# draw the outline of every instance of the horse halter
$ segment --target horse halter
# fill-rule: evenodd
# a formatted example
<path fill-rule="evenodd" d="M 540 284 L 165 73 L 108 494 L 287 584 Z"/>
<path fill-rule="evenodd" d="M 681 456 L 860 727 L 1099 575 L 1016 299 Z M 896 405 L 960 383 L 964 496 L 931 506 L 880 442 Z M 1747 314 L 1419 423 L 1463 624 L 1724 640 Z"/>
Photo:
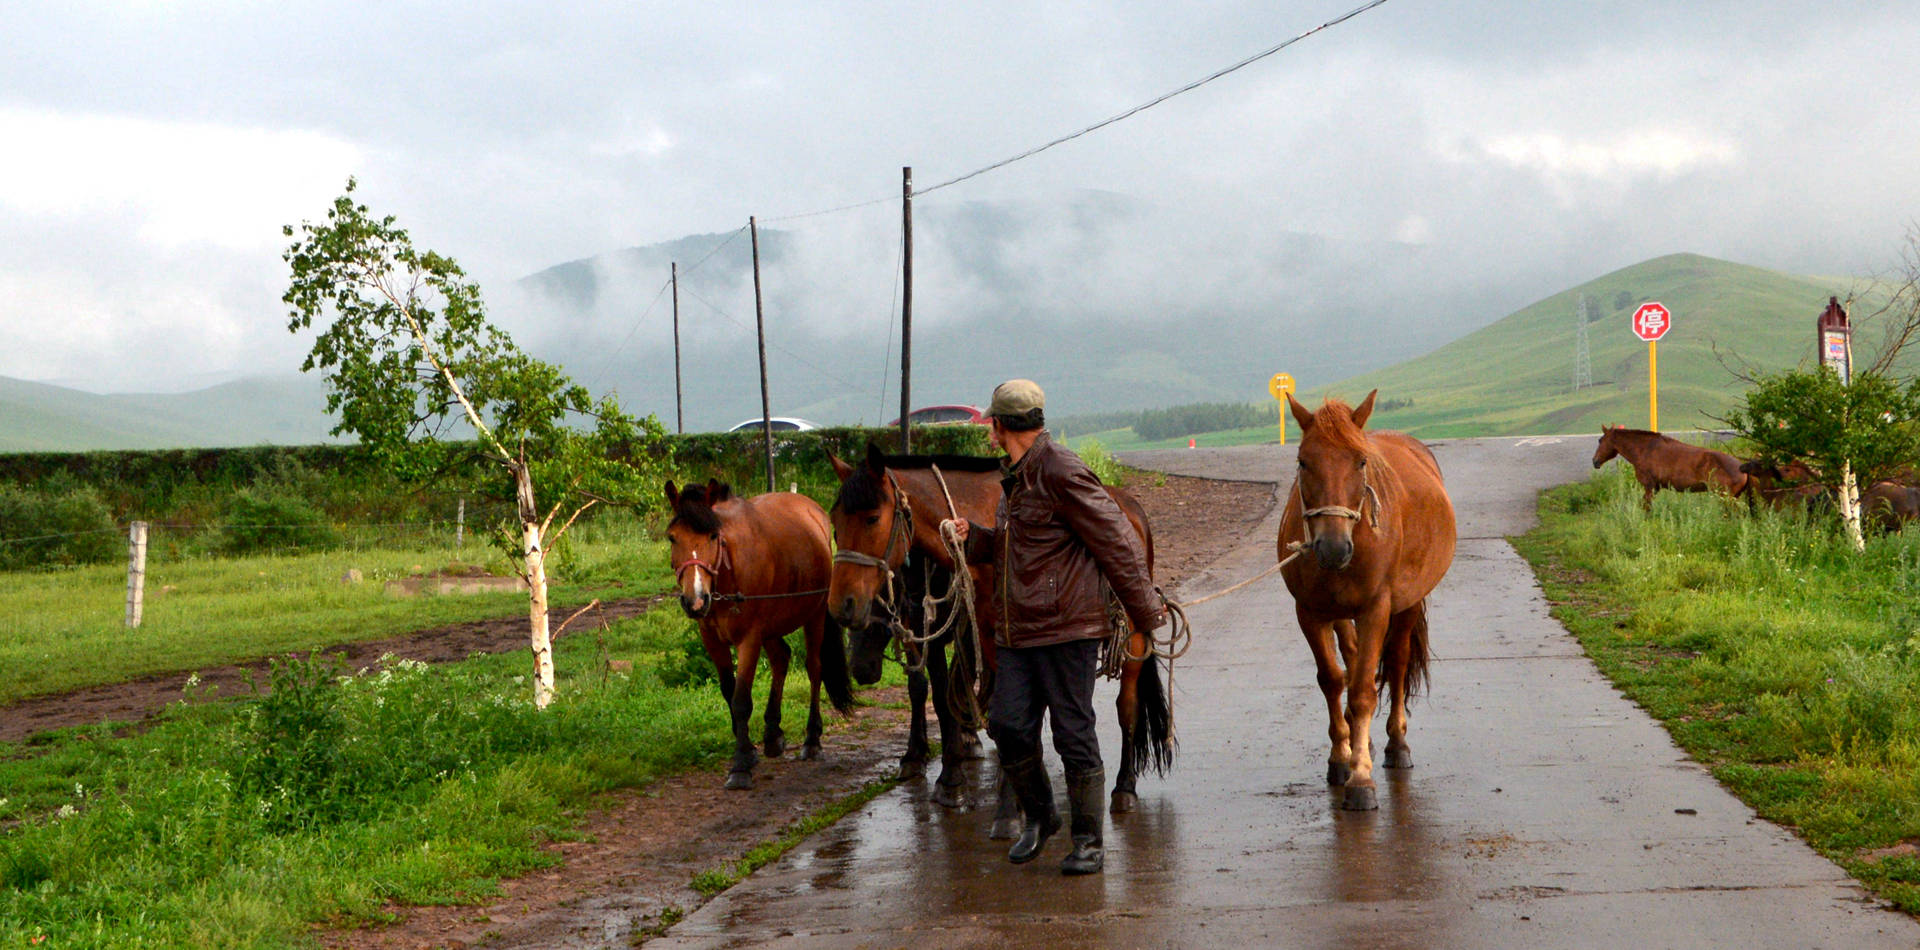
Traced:
<path fill-rule="evenodd" d="M 1365 519 L 1371 528 L 1379 529 L 1378 517 L 1381 506 L 1377 493 L 1371 484 L 1371 478 L 1363 476 L 1363 498 L 1361 504 L 1364 509 L 1370 507 L 1370 513 L 1366 514 L 1359 510 L 1338 505 L 1329 505 L 1303 510 L 1302 519 L 1303 538 L 1306 544 L 1311 544 L 1314 539 L 1309 523 L 1310 519 L 1321 516 L 1335 516 L 1350 519 L 1357 523 Z"/>
<path fill-rule="evenodd" d="M 694 554 L 674 569 L 677 584 L 684 584 L 685 574 L 689 569 L 699 568 L 706 570 L 713 584 L 717 587 L 720 569 L 729 562 L 729 550 L 723 537 L 716 541 L 714 562 L 710 563 Z"/>
<path fill-rule="evenodd" d="M 894 557 L 897 548 L 901 551 L 903 560 L 906 547 L 911 544 L 913 515 L 910 502 L 899 486 L 892 473 L 888 471 L 887 478 L 893 490 L 893 521 L 883 554 L 877 558 L 859 551 L 844 549 L 837 550 L 832 558 L 834 562 L 875 568 L 883 574 L 885 584 L 890 585 L 894 578 Z"/>

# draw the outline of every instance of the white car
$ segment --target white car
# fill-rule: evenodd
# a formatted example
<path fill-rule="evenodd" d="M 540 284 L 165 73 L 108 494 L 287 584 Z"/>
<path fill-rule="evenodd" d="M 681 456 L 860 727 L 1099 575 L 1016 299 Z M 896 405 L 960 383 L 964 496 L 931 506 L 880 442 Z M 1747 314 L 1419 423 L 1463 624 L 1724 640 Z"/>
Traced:
<path fill-rule="evenodd" d="M 816 423 L 797 417 L 770 417 L 770 429 L 775 432 L 807 431 L 821 428 Z M 764 421 L 760 416 L 741 422 L 730 428 L 728 432 L 760 431 Z"/>

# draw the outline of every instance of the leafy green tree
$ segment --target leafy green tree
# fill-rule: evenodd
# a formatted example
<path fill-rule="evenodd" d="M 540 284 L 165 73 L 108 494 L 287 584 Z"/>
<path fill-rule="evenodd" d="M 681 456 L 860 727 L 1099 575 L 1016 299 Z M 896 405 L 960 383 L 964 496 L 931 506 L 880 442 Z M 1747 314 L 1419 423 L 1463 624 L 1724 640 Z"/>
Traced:
<path fill-rule="evenodd" d="M 1826 480 L 1839 482 L 1840 508 L 1848 535 L 1858 550 L 1865 546 L 1860 527 L 1857 486 L 1888 479 L 1920 463 L 1920 379 L 1902 385 L 1879 372 L 1858 373 L 1849 386 L 1831 369 L 1824 366 L 1812 371 L 1798 370 L 1757 377 L 1741 405 L 1734 408 L 1725 421 L 1756 447 L 1760 459 L 1777 465 L 1800 459 Z"/>
<path fill-rule="evenodd" d="M 637 420 L 609 396 L 596 400 L 559 368 L 522 353 L 505 332 L 487 322 L 479 289 L 450 257 L 416 249 L 392 216 L 376 218 L 353 198 L 356 184 L 351 178 L 322 223 L 282 229 L 293 242 L 283 256 L 291 267 L 291 283 L 282 300 L 290 307 L 289 330 L 297 334 L 319 323 L 322 329 L 301 369 L 324 374 L 329 410 L 339 418 L 333 434 L 352 433 L 392 470 L 407 479 L 426 479 L 475 467 L 457 464 L 477 449 L 517 500 L 518 540 L 509 550 L 528 585 L 536 704 L 543 707 L 552 699 L 553 675 L 547 608 L 546 554 L 578 516 L 599 501 L 644 504 L 661 478 L 663 429 L 652 416 Z"/>

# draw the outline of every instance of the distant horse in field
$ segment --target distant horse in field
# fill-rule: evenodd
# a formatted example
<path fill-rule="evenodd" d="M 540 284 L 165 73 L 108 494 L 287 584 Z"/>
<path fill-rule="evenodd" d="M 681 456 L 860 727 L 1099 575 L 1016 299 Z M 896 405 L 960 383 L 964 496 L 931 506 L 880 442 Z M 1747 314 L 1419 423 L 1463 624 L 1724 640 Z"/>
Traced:
<path fill-rule="evenodd" d="M 1302 428 L 1298 472 L 1288 497 L 1278 537 L 1281 573 L 1294 599 L 1297 620 L 1313 654 L 1330 721 L 1329 785 L 1344 785 L 1343 808 L 1366 811 L 1378 807 L 1372 768 L 1371 725 L 1382 689 L 1391 692 L 1385 767 L 1406 769 L 1413 764 L 1407 739 L 1407 700 L 1426 679 L 1430 655 L 1426 599 L 1449 570 L 1457 539 L 1454 513 L 1436 460 L 1424 444 L 1400 432 L 1362 430 L 1375 404 L 1376 389 L 1356 409 L 1331 398 L 1315 413 L 1288 396 L 1289 409 Z"/>
<path fill-rule="evenodd" d="M 1630 463 L 1643 490 L 1643 508 L 1650 508 L 1652 496 L 1657 489 L 1664 488 L 1680 491 L 1722 491 L 1731 496 L 1739 496 L 1745 488 L 1747 475 L 1741 471 L 1741 462 L 1729 454 L 1688 444 L 1656 432 L 1613 426 L 1604 426 L 1593 460 L 1596 469 L 1617 455 Z"/>
<path fill-rule="evenodd" d="M 767 655 L 772 679 L 764 715 L 763 752 L 769 757 L 782 756 L 786 744 L 780 724 L 782 696 L 792 652 L 783 638 L 794 629 L 804 629 L 811 702 L 802 759 L 817 758 L 821 745 L 820 695 L 823 684 L 835 709 L 849 713 L 853 703 L 842 631 L 825 610 L 832 551 L 825 514 L 816 502 L 796 493 L 771 493 L 749 498 L 734 497 L 726 484 L 711 479 L 705 486 L 665 484 L 665 492 L 674 514 L 667 531 L 683 611 L 698 622 L 702 643 L 717 672 L 721 693 L 729 705 L 736 746 L 725 788 L 750 789 L 756 756 L 747 732 L 753 708 L 752 685 L 761 651 Z"/>
<path fill-rule="evenodd" d="M 1830 490 L 1804 461 L 1795 460 L 1780 464 L 1755 459 L 1740 463 L 1740 470 L 1747 478 L 1742 490 L 1751 508 L 1760 503 L 1779 511 L 1795 510 L 1809 512 L 1830 501 Z"/>
<path fill-rule="evenodd" d="M 1891 481 L 1880 481 L 1861 493 L 1860 504 L 1863 521 L 1871 527 L 1887 533 L 1900 532 L 1908 522 L 1920 517 L 1920 489 Z"/>
<path fill-rule="evenodd" d="M 833 460 L 843 486 L 831 512 L 838 546 L 829 605 L 841 623 L 868 633 L 856 635 L 855 667 L 863 667 L 886 643 L 875 639 L 866 621 L 876 600 L 884 598 L 887 579 L 899 571 L 909 550 L 949 570 L 955 565 L 939 533 L 939 522 L 957 514 L 980 524 L 993 524 L 1002 494 L 998 460 L 955 456 L 893 456 L 872 448 L 862 466 Z M 1174 752 L 1170 701 L 1145 635 L 1131 632 L 1127 637 L 1116 704 L 1122 735 L 1122 759 L 1111 795 L 1110 810 L 1120 814 L 1137 808 L 1137 775 L 1148 766 L 1161 775 L 1170 767 Z M 994 577 L 991 567 L 973 566 L 982 640 L 991 658 Z M 1152 533 L 1138 500 L 1121 488 L 1107 488 L 1143 540 L 1150 573 L 1153 565 Z M 960 782 L 955 763 L 943 753 L 942 781 Z M 996 821 L 996 835 L 1017 828 L 1017 812 L 1005 812 L 1006 824 Z M 958 700 L 951 688 L 944 693 L 949 703 Z M 935 682 L 936 714 L 942 693 Z M 943 743 L 947 724 L 942 715 Z"/>

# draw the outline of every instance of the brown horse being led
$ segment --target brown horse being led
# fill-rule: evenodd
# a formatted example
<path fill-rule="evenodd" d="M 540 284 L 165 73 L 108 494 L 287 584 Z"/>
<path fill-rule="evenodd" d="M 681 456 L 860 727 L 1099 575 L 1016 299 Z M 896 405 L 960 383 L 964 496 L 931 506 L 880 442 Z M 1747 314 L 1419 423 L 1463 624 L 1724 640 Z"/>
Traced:
<path fill-rule="evenodd" d="M 939 533 L 939 521 L 952 517 L 947 497 L 960 516 L 980 524 L 993 524 L 1002 493 L 998 460 L 959 457 L 889 456 L 871 448 L 863 465 L 854 466 L 834 460 L 842 479 L 842 491 L 831 512 L 838 548 L 828 602 L 837 619 L 856 630 L 866 629 L 874 602 L 882 597 L 888 574 L 898 572 L 911 551 L 950 569 L 954 564 Z M 1122 758 L 1111 796 L 1110 809 L 1119 814 L 1137 808 L 1137 775 L 1147 767 L 1163 775 L 1173 759 L 1171 709 L 1158 666 L 1144 635 L 1132 634 L 1128 654 L 1146 659 L 1123 661 L 1116 710 L 1122 733 Z M 1122 489 L 1106 487 L 1142 538 L 1150 571 L 1153 565 L 1153 537 L 1140 502 Z M 991 650 L 993 568 L 973 567 L 982 639 Z M 996 821 L 995 836 L 1009 836 L 1017 827 L 1017 813 L 1003 808 L 1005 822 Z M 860 667 L 870 650 L 860 648 L 867 635 L 858 633 L 854 664 Z M 959 773 L 943 752 L 943 780 L 950 770 L 957 784 Z M 1011 796 L 1003 796 L 1003 806 L 1012 805 Z M 911 513 L 902 527 L 902 512 Z"/>
<path fill-rule="evenodd" d="M 698 622 L 702 643 L 717 672 L 722 696 L 728 702 L 736 746 L 725 788 L 750 789 L 756 754 L 748 735 L 753 706 L 752 685 L 761 651 L 767 655 L 771 678 L 764 718 L 763 748 L 767 757 L 779 757 L 785 750 L 780 707 L 792 652 L 783 638 L 793 630 L 804 629 L 811 705 L 802 757 L 809 760 L 819 755 L 822 731 L 820 695 L 823 684 L 834 707 L 845 714 L 853 707 L 842 632 L 825 610 L 832 551 L 825 514 L 813 500 L 795 493 L 772 493 L 750 498 L 735 498 L 726 484 L 713 481 L 680 489 L 668 481 L 664 490 L 675 515 L 668 526 L 670 562 L 678 581 L 682 609 Z"/>
<path fill-rule="evenodd" d="M 1381 689 L 1392 692 L 1385 766 L 1405 769 L 1413 764 L 1407 740 L 1407 700 L 1426 677 L 1429 656 L 1426 599 L 1450 568 L 1456 541 L 1455 516 L 1436 461 L 1424 444 L 1399 432 L 1363 432 L 1377 393 L 1370 393 L 1356 410 L 1331 398 L 1315 413 L 1288 397 L 1291 412 L 1302 428 L 1298 473 L 1289 494 L 1278 537 L 1282 575 L 1294 599 L 1297 620 L 1313 654 L 1330 719 L 1329 785 L 1345 785 L 1343 808 L 1361 810 L 1377 808 L 1370 732 Z"/>
<path fill-rule="evenodd" d="M 1741 469 L 1741 462 L 1729 454 L 1689 444 L 1655 432 L 1615 426 L 1604 426 L 1593 460 L 1593 467 L 1597 469 L 1616 455 L 1628 460 L 1643 491 L 1643 508 L 1649 508 L 1654 491 L 1663 488 L 1685 492 L 1716 491 L 1732 496 L 1739 496 L 1746 487 L 1747 475 Z"/>

